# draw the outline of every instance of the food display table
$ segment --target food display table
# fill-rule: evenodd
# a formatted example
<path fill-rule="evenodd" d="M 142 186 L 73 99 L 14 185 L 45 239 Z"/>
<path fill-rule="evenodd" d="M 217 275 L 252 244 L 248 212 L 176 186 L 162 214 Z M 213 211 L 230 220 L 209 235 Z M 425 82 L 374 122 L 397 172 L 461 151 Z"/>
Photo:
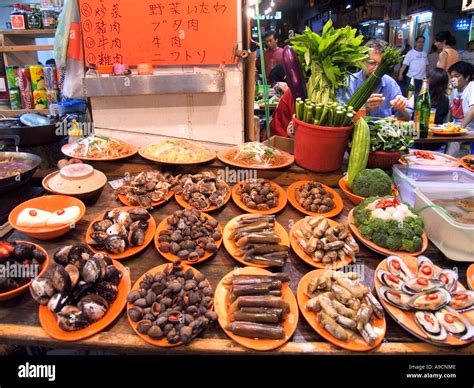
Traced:
<path fill-rule="evenodd" d="M 17 345 L 90 350 L 126 354 L 262 354 L 242 347 L 227 337 L 218 324 L 192 341 L 191 345 L 168 348 L 159 348 L 148 344 L 134 333 L 129 323 L 124 309 L 119 317 L 103 331 L 82 341 L 68 343 L 55 340 L 47 335 L 40 326 L 38 318 L 38 305 L 27 292 L 12 300 L 0 303 L 0 343 Z M 369 353 L 376 355 L 415 354 L 450 355 L 472 354 L 474 350 L 474 343 L 462 348 L 437 347 L 422 342 L 399 326 L 387 313 L 387 330 L 385 338 L 381 345 Z M 34 240 L 15 231 L 8 239 L 21 239 L 36 242 L 47 250 L 51 259 L 53 254 L 59 247 L 69 244 L 84 242 L 86 230 L 90 222 L 101 212 L 121 205 L 115 198 L 112 188 L 107 184 L 97 203 L 88 207 L 85 216 L 74 229 L 61 238 L 51 241 Z M 264 354 L 309 354 L 320 355 L 357 354 L 339 348 L 320 337 L 306 322 L 300 313 L 297 330 L 290 341 L 278 349 Z M 285 188 L 295 180 L 313 179 L 334 187 L 341 176 L 340 172 L 325 174 L 316 174 L 307 172 L 294 165 L 284 170 L 259 172 L 259 177 L 271 179 Z M 234 268 L 240 266 L 221 246 L 216 255 L 206 261 L 194 266 L 206 275 L 214 289 L 222 278 Z M 143 252 L 134 257 L 121 261 L 130 271 L 133 284 L 143 273 L 154 267 L 167 262 L 151 243 Z M 136 157 L 122 162 L 110 162 L 92 163 L 95 167 L 107 174 L 109 180 L 142 171 L 146 168 L 159 168 L 159 166 Z M 366 283 L 373 288 L 374 280 L 374 270 L 384 257 L 371 251 L 360 242 L 360 252 L 357 257 L 356 270 L 361 271 Z M 314 269 L 291 252 L 290 257 L 284 268 L 290 275 L 290 286 L 295 294 L 300 277 Z M 461 283 L 466 286 L 466 271 L 468 264 L 449 261 L 431 244 L 425 254 L 437 265 L 448 268 L 457 267 Z M 288 231 L 293 224 L 305 216 L 288 204 L 284 210 L 277 215 L 278 222 Z M 222 225 L 243 212 L 231 201 L 220 210 L 211 213 Z M 154 209 L 150 212 L 158 224 L 179 207 L 175 200 L 171 199 L 168 203 Z M 202 166 L 191 166 L 179 171 L 184 172 L 196 172 L 210 169 L 216 171 L 232 171 L 217 162 Z M 344 211 L 334 219 L 338 221 L 347 221 L 347 216 L 353 205 L 344 198 Z M 38 171 L 38 177 L 47 171 Z"/>

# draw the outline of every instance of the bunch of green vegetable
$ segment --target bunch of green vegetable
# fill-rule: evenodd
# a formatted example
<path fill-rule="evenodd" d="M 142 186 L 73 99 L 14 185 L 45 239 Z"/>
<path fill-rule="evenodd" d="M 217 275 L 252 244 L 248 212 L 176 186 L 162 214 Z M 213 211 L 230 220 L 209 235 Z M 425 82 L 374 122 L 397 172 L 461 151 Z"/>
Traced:
<path fill-rule="evenodd" d="M 353 184 L 352 191 L 355 195 L 358 195 L 363 197 L 382 196 L 390 195 L 392 191 L 392 183 L 391 178 L 381 169 L 377 168 L 375 169 L 365 169 L 360 172 L 355 179 Z"/>
<path fill-rule="evenodd" d="M 363 107 L 370 96 L 375 90 L 379 84 L 383 76 L 391 71 L 394 66 L 401 62 L 402 56 L 399 51 L 392 47 L 388 47 L 382 55 L 381 61 L 375 70 L 355 92 L 348 101 L 347 104 L 353 107 L 356 112 Z"/>
<path fill-rule="evenodd" d="M 314 33 L 309 27 L 306 27 L 304 34 L 297 34 L 289 40 L 298 57 L 299 62 L 303 65 L 305 71 L 309 76 L 307 87 L 308 97 L 311 102 L 325 104 L 331 101 L 336 101 L 339 88 L 347 87 L 346 80 L 350 74 L 347 68 L 354 67 L 361 67 L 363 62 L 369 58 L 367 54 L 369 48 L 361 46 L 363 39 L 362 35 L 356 36 L 357 30 L 347 26 L 343 28 L 333 29 L 331 18 L 325 25 L 321 34 Z"/>
<path fill-rule="evenodd" d="M 422 249 L 423 244 L 422 237 L 424 224 L 422 219 L 410 206 L 405 204 L 414 216 L 406 217 L 403 221 L 399 221 L 392 219 L 388 220 L 372 217 L 372 211 L 366 207 L 381 197 L 369 197 L 356 207 L 354 210 L 355 223 L 363 237 L 382 247 L 387 248 L 392 251 L 399 251 L 416 252 Z"/>
<path fill-rule="evenodd" d="M 371 151 L 399 152 L 404 153 L 408 153 L 410 147 L 413 147 L 415 141 L 410 136 L 411 127 L 403 124 L 399 124 L 394 120 L 390 118 L 383 118 L 385 119 L 372 120 L 368 122 L 370 131 L 370 147 Z"/>
<path fill-rule="evenodd" d="M 307 99 L 303 101 L 301 98 L 296 98 L 295 107 L 296 118 L 307 123 L 316 125 L 332 127 L 342 127 L 351 125 L 355 113 L 353 109 L 345 104 L 332 101 L 325 104 L 319 103 L 315 103 Z"/>

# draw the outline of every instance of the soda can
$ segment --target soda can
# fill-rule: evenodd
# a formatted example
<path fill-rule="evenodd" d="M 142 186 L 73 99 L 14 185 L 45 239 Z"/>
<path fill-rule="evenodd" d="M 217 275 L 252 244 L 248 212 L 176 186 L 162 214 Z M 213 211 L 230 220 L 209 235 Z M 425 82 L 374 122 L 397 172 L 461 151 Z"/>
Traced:
<path fill-rule="evenodd" d="M 49 90 L 58 89 L 57 75 L 56 71 L 56 67 L 53 65 L 48 65 L 43 68 L 45 85 L 46 90 Z"/>
<path fill-rule="evenodd" d="M 31 80 L 31 86 L 32 90 L 45 90 L 45 82 L 44 75 L 43 66 L 39 65 L 31 65 L 29 68 Z"/>
<path fill-rule="evenodd" d="M 6 74 L 8 86 L 8 88 L 12 90 L 14 89 L 18 89 L 18 85 L 17 78 L 18 74 L 19 66 L 6 66 Z"/>
<path fill-rule="evenodd" d="M 22 109 L 34 109 L 33 96 L 31 91 L 21 91 L 21 103 Z"/>
<path fill-rule="evenodd" d="M 17 89 L 10 89 L 9 92 L 11 107 L 12 110 L 18 110 L 22 109 L 22 103 L 20 93 L 21 92 Z"/>
<path fill-rule="evenodd" d="M 50 105 L 58 102 L 58 98 L 59 92 L 57 89 L 53 89 L 51 90 L 46 90 L 46 94 L 48 103 Z"/>
<path fill-rule="evenodd" d="M 29 68 L 23 68 L 23 67 L 18 69 L 17 76 L 17 81 L 18 87 L 22 92 L 26 92 L 26 91 L 30 92 L 31 90 L 30 72 Z"/>
<path fill-rule="evenodd" d="M 45 90 L 33 90 L 33 95 L 34 109 L 45 109 L 49 106 L 48 105 L 47 95 Z"/>

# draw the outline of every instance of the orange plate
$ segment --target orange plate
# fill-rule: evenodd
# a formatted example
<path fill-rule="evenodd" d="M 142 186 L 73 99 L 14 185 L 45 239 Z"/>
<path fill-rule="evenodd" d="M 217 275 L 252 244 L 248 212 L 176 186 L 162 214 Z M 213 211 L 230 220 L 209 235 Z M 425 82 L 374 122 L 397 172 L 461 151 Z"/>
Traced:
<path fill-rule="evenodd" d="M 217 155 L 218 159 L 224 163 L 232 166 L 250 169 L 265 170 L 277 169 L 286 167 L 292 165 L 294 162 L 294 156 L 284 151 L 278 150 L 286 157 L 285 161 L 277 165 L 268 166 L 248 165 L 239 162 L 228 158 L 227 154 L 235 148 L 237 148 L 240 146 L 236 146 L 229 149 L 218 152 Z"/>
<path fill-rule="evenodd" d="M 11 299 L 20 294 L 26 291 L 31 283 L 31 279 L 30 281 L 19 287 L 15 289 L 6 292 L 0 293 L 0 302 L 5 301 Z M 47 251 L 42 247 L 32 242 L 26 241 L 15 240 L 16 243 L 22 243 L 34 245 L 36 249 L 40 250 L 46 255 L 46 259 L 43 263 L 42 267 L 37 277 L 41 277 L 45 272 L 49 264 L 49 257 Z"/>
<path fill-rule="evenodd" d="M 393 319 L 405 329 L 420 339 L 435 345 L 457 346 L 466 345 L 473 340 L 462 341 L 456 337 L 449 334 L 446 340 L 443 343 L 430 341 L 427 336 L 423 333 L 416 323 L 414 317 L 414 313 L 400 309 L 386 302 L 381 296 L 379 290 L 383 285 L 376 276 L 377 271 L 381 269 L 388 270 L 386 263 L 386 259 L 382 260 L 374 273 L 374 283 L 378 296 L 379 301 L 381 302 L 385 310 L 390 314 Z M 407 255 L 402 255 L 401 257 L 413 273 L 416 273 L 417 261 L 416 257 L 414 257 Z M 474 309 L 460 314 L 470 322 L 474 322 Z M 457 291 L 464 290 L 465 288 L 458 281 L 456 289 Z M 439 273 L 442 269 L 435 265 L 435 271 Z"/>
<path fill-rule="evenodd" d="M 95 161 L 107 161 L 118 160 L 130 157 L 138 152 L 138 147 L 131 144 L 126 143 L 120 140 L 120 142 L 124 144 L 127 148 L 128 152 L 122 155 L 114 157 L 88 157 L 76 156 L 72 154 L 72 150 L 76 143 L 69 143 L 62 146 L 61 150 L 63 154 L 69 157 L 82 160 Z"/>
<path fill-rule="evenodd" d="M 468 287 L 472 290 L 474 290 L 474 264 L 471 264 L 468 268 L 466 274 Z"/>
<path fill-rule="evenodd" d="M 156 340 L 151 338 L 147 335 L 141 333 L 137 331 L 137 323 L 131 320 L 127 313 L 127 317 L 129 322 L 136 334 L 149 344 L 160 347 L 174 347 L 182 345 L 182 341 L 175 344 L 171 344 L 164 338 L 160 340 Z M 142 281 L 146 274 L 154 275 L 159 272 L 163 272 L 166 266 L 171 264 L 163 264 L 149 270 L 138 279 L 132 287 L 132 291 L 140 288 L 139 284 Z M 185 264 L 182 264 L 184 271 L 191 269 L 197 276 L 201 273 L 194 268 Z M 127 311 L 134 305 L 131 303 L 127 303 Z M 210 288 L 212 288 L 209 282 L 206 278 Z"/>
<path fill-rule="evenodd" d="M 235 225 L 239 219 L 246 215 L 241 215 L 234 218 L 227 223 L 224 229 L 223 235 L 224 245 L 229 254 L 236 260 L 242 264 L 247 266 L 259 268 L 268 268 L 272 266 L 266 265 L 259 265 L 248 262 L 243 259 L 244 258 L 237 255 L 238 248 L 234 242 L 229 237 L 233 231 Z M 275 222 L 275 231 L 277 235 L 281 238 L 280 244 L 290 246 L 289 238 L 287 233 L 283 227 L 277 222 Z"/>
<path fill-rule="evenodd" d="M 206 212 L 213 211 L 218 209 L 222 209 L 227 203 L 230 199 L 231 198 L 231 194 L 230 187 L 228 192 L 224 198 L 224 202 L 221 207 L 217 207 L 216 205 L 212 205 L 205 209 L 196 209 L 202 212 Z M 183 197 L 181 194 L 175 194 L 175 198 L 179 205 L 186 209 L 190 209 L 193 208 Z"/>
<path fill-rule="evenodd" d="M 461 166 L 471 171 L 474 171 L 474 168 L 469 166 L 464 160 L 465 158 L 474 159 L 474 154 L 469 154 L 471 155 L 467 155 L 459 159 Z"/>
<path fill-rule="evenodd" d="M 365 197 L 360 196 L 353 194 L 353 193 L 347 186 L 346 178 L 342 177 L 339 181 L 339 186 L 341 190 L 342 190 L 344 194 L 353 204 L 357 205 L 361 203 L 365 198 Z"/>
<path fill-rule="evenodd" d="M 142 251 L 153 239 L 156 227 L 156 223 L 152 215 L 148 220 L 148 228 L 145 235 L 145 240 L 142 245 L 129 248 L 125 249 L 125 251 L 119 254 L 110 253 L 105 250 L 98 250 L 94 248 L 89 245 L 89 248 L 95 253 L 99 252 L 103 252 L 107 254 L 110 258 L 117 260 L 124 259 L 132 256 Z M 90 233 L 91 234 L 93 230 L 92 226 L 94 222 L 102 220 L 107 210 L 97 215 L 94 219 L 90 224 L 86 232 L 86 237 L 85 235 L 86 242 L 89 238 Z M 117 207 L 116 209 L 127 211 L 135 207 Z"/>
<path fill-rule="evenodd" d="M 310 312 L 306 310 L 305 305 L 310 298 L 305 294 L 309 283 L 314 277 L 320 276 L 328 270 L 322 269 L 318 269 L 310 272 L 303 276 L 300 281 L 297 288 L 297 296 L 298 304 L 303 316 L 313 329 L 321 336 L 330 342 L 344 349 L 352 351 L 363 352 L 371 350 L 377 347 L 382 342 L 386 332 L 386 322 L 385 318 L 380 319 L 376 318 L 372 321 L 374 328 L 379 336 L 374 345 L 367 344 L 361 337 L 345 342 L 336 338 L 321 326 L 317 318 L 317 312 Z"/>
<path fill-rule="evenodd" d="M 307 215 L 314 216 L 323 216 L 327 218 L 335 217 L 337 215 L 343 210 L 343 201 L 340 195 L 336 191 L 325 185 L 322 185 L 325 190 L 333 194 L 333 199 L 335 206 L 332 210 L 326 213 L 316 213 L 308 211 L 301 206 L 296 199 L 295 195 L 296 193 L 296 188 L 306 184 L 307 183 L 312 182 L 308 180 L 294 182 L 290 185 L 287 190 L 288 198 L 289 202 L 298 210 L 303 213 Z"/>
<path fill-rule="evenodd" d="M 422 239 L 423 244 L 421 250 L 413 253 L 404 251 L 391 251 L 386 248 L 382 247 L 363 237 L 359 231 L 358 227 L 355 225 L 354 212 L 354 208 L 348 213 L 348 218 L 349 226 L 352 232 L 357 238 L 359 240 L 364 243 L 367 247 L 376 252 L 387 256 L 394 255 L 400 256 L 401 255 L 407 255 L 407 254 L 415 256 L 421 255 L 428 247 L 428 239 L 425 232 L 423 232 Z"/>
<path fill-rule="evenodd" d="M 176 255 L 169 253 L 162 252 L 159 248 L 159 242 L 158 240 L 160 231 L 166 230 L 168 225 L 167 221 L 169 217 L 168 217 L 161 221 L 156 230 L 154 241 L 155 246 L 159 253 L 167 260 L 173 262 L 180 259 Z M 187 260 L 181 260 L 182 263 L 187 265 L 192 264 L 196 264 L 206 260 L 213 256 L 217 251 L 214 253 L 206 252 L 204 256 L 196 261 L 191 262 Z M 215 242 L 218 250 L 222 242 L 222 238 Z M 201 212 L 201 216 L 202 215 L 207 218 L 212 219 L 214 218 L 205 213 Z M 222 233 L 222 229 L 220 225 L 218 225 L 218 230 Z"/>
<path fill-rule="evenodd" d="M 285 191 L 282 187 L 275 183 L 271 181 L 269 181 L 274 188 L 276 189 L 279 194 L 279 198 L 277 206 L 273 208 L 266 210 L 262 210 L 252 209 L 246 206 L 242 201 L 237 191 L 239 189 L 239 185 L 243 183 L 249 181 L 253 180 L 245 180 L 240 182 L 233 186 L 232 191 L 232 198 L 236 205 L 245 211 L 249 213 L 267 215 L 273 214 L 277 213 L 285 208 L 287 201 L 287 196 Z"/>
<path fill-rule="evenodd" d="M 454 168 L 459 166 L 460 161 L 452 156 L 441 153 L 430 151 L 423 151 L 425 152 L 429 152 L 434 155 L 450 160 L 452 163 L 448 164 L 436 165 L 426 165 L 412 164 L 414 167 L 415 165 L 417 169 L 434 170 L 439 170 L 441 167 L 442 169 L 449 168 Z M 407 163 L 405 159 L 405 157 L 403 157 L 399 159 L 399 163 L 403 165 L 407 165 Z M 410 154 L 411 156 L 414 152 L 419 150 L 412 150 L 411 149 Z"/>
<path fill-rule="evenodd" d="M 155 162 L 164 164 L 177 165 L 191 165 L 204 163 L 212 161 L 216 158 L 216 156 L 215 152 L 208 151 L 210 152 L 204 157 L 203 158 L 196 161 L 184 162 L 173 162 L 165 161 L 160 159 L 154 158 L 145 154 L 144 155 L 144 150 L 146 147 L 142 148 L 138 151 L 138 152 L 141 157 L 148 160 Z"/>
<path fill-rule="evenodd" d="M 228 313 L 228 308 L 230 304 L 230 289 L 223 284 L 234 274 L 267 275 L 271 275 L 270 271 L 260 268 L 245 267 L 241 268 L 237 268 L 227 274 L 219 283 L 215 291 L 214 304 L 215 309 L 218 316 L 219 323 L 225 333 L 237 343 L 247 348 L 260 351 L 268 351 L 276 349 L 286 343 L 293 335 L 296 329 L 298 321 L 298 307 L 295 297 L 292 292 L 287 283 L 283 283 L 282 288 L 282 299 L 290 305 L 290 310 L 283 324 L 285 334 L 285 338 L 280 340 L 260 339 L 253 339 L 236 335 L 224 328 L 230 323 L 230 316 Z"/>
<path fill-rule="evenodd" d="M 291 246 L 294 252 L 304 261 L 310 265 L 316 268 L 325 269 L 330 269 L 337 270 L 351 263 L 352 259 L 348 256 L 343 260 L 338 260 L 335 265 L 326 265 L 315 261 L 303 250 L 298 241 L 294 233 L 299 226 L 303 222 L 303 218 L 294 224 L 290 231 L 290 240 Z M 329 225 L 332 227 L 339 225 L 339 223 L 328 218 Z"/>
<path fill-rule="evenodd" d="M 168 191 L 168 192 L 163 200 L 159 201 L 152 202 L 152 207 L 155 207 L 167 202 L 169 199 L 173 197 L 174 193 L 173 191 Z M 119 193 L 118 198 L 124 205 L 133 207 L 134 205 L 131 204 L 128 200 L 125 195 L 120 194 Z"/>
<path fill-rule="evenodd" d="M 116 261 L 112 262 L 118 269 L 122 271 L 123 276 L 118 286 L 118 294 L 116 299 L 112 304 L 103 318 L 83 329 L 71 332 L 67 332 L 60 329 L 57 323 L 56 315 L 47 308 L 47 306 L 41 305 L 39 307 L 39 317 L 40 323 L 44 331 L 53 338 L 63 341 L 78 341 L 98 333 L 114 321 L 120 314 L 124 306 L 125 306 L 128 294 L 130 292 L 131 282 L 129 271 L 123 265 Z"/>
<path fill-rule="evenodd" d="M 468 130 L 464 128 L 459 131 L 460 132 L 449 131 L 445 131 L 441 129 L 435 129 L 435 127 L 431 127 L 433 128 L 430 128 L 433 135 L 438 136 L 460 136 L 465 135 L 468 131 Z"/>
<path fill-rule="evenodd" d="M 16 207 L 10 212 L 8 220 L 11 226 L 15 229 L 29 236 L 42 240 L 52 240 L 65 234 L 72 229 L 74 229 L 78 221 L 84 216 L 86 209 L 84 203 L 80 200 L 76 198 L 64 195 L 47 195 L 27 200 Z M 57 226 L 25 227 L 19 227 L 16 223 L 19 215 L 22 210 L 30 207 L 52 212 L 72 206 L 78 206 L 80 209 L 80 216 L 71 223 L 63 225 Z"/>

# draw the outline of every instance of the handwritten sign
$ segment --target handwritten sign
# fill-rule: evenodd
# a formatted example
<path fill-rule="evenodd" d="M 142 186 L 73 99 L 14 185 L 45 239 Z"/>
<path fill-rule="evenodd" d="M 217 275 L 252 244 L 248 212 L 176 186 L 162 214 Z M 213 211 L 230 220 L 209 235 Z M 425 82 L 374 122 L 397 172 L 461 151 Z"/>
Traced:
<path fill-rule="evenodd" d="M 155 66 L 169 65 L 232 64 L 232 53 L 237 40 L 237 0 L 196 0 L 164 1 L 142 0 L 138 1 L 128 0 L 80 0 L 80 11 L 86 64 L 109 65 L 116 63 L 135 65 L 142 63 L 151 63 Z"/>

